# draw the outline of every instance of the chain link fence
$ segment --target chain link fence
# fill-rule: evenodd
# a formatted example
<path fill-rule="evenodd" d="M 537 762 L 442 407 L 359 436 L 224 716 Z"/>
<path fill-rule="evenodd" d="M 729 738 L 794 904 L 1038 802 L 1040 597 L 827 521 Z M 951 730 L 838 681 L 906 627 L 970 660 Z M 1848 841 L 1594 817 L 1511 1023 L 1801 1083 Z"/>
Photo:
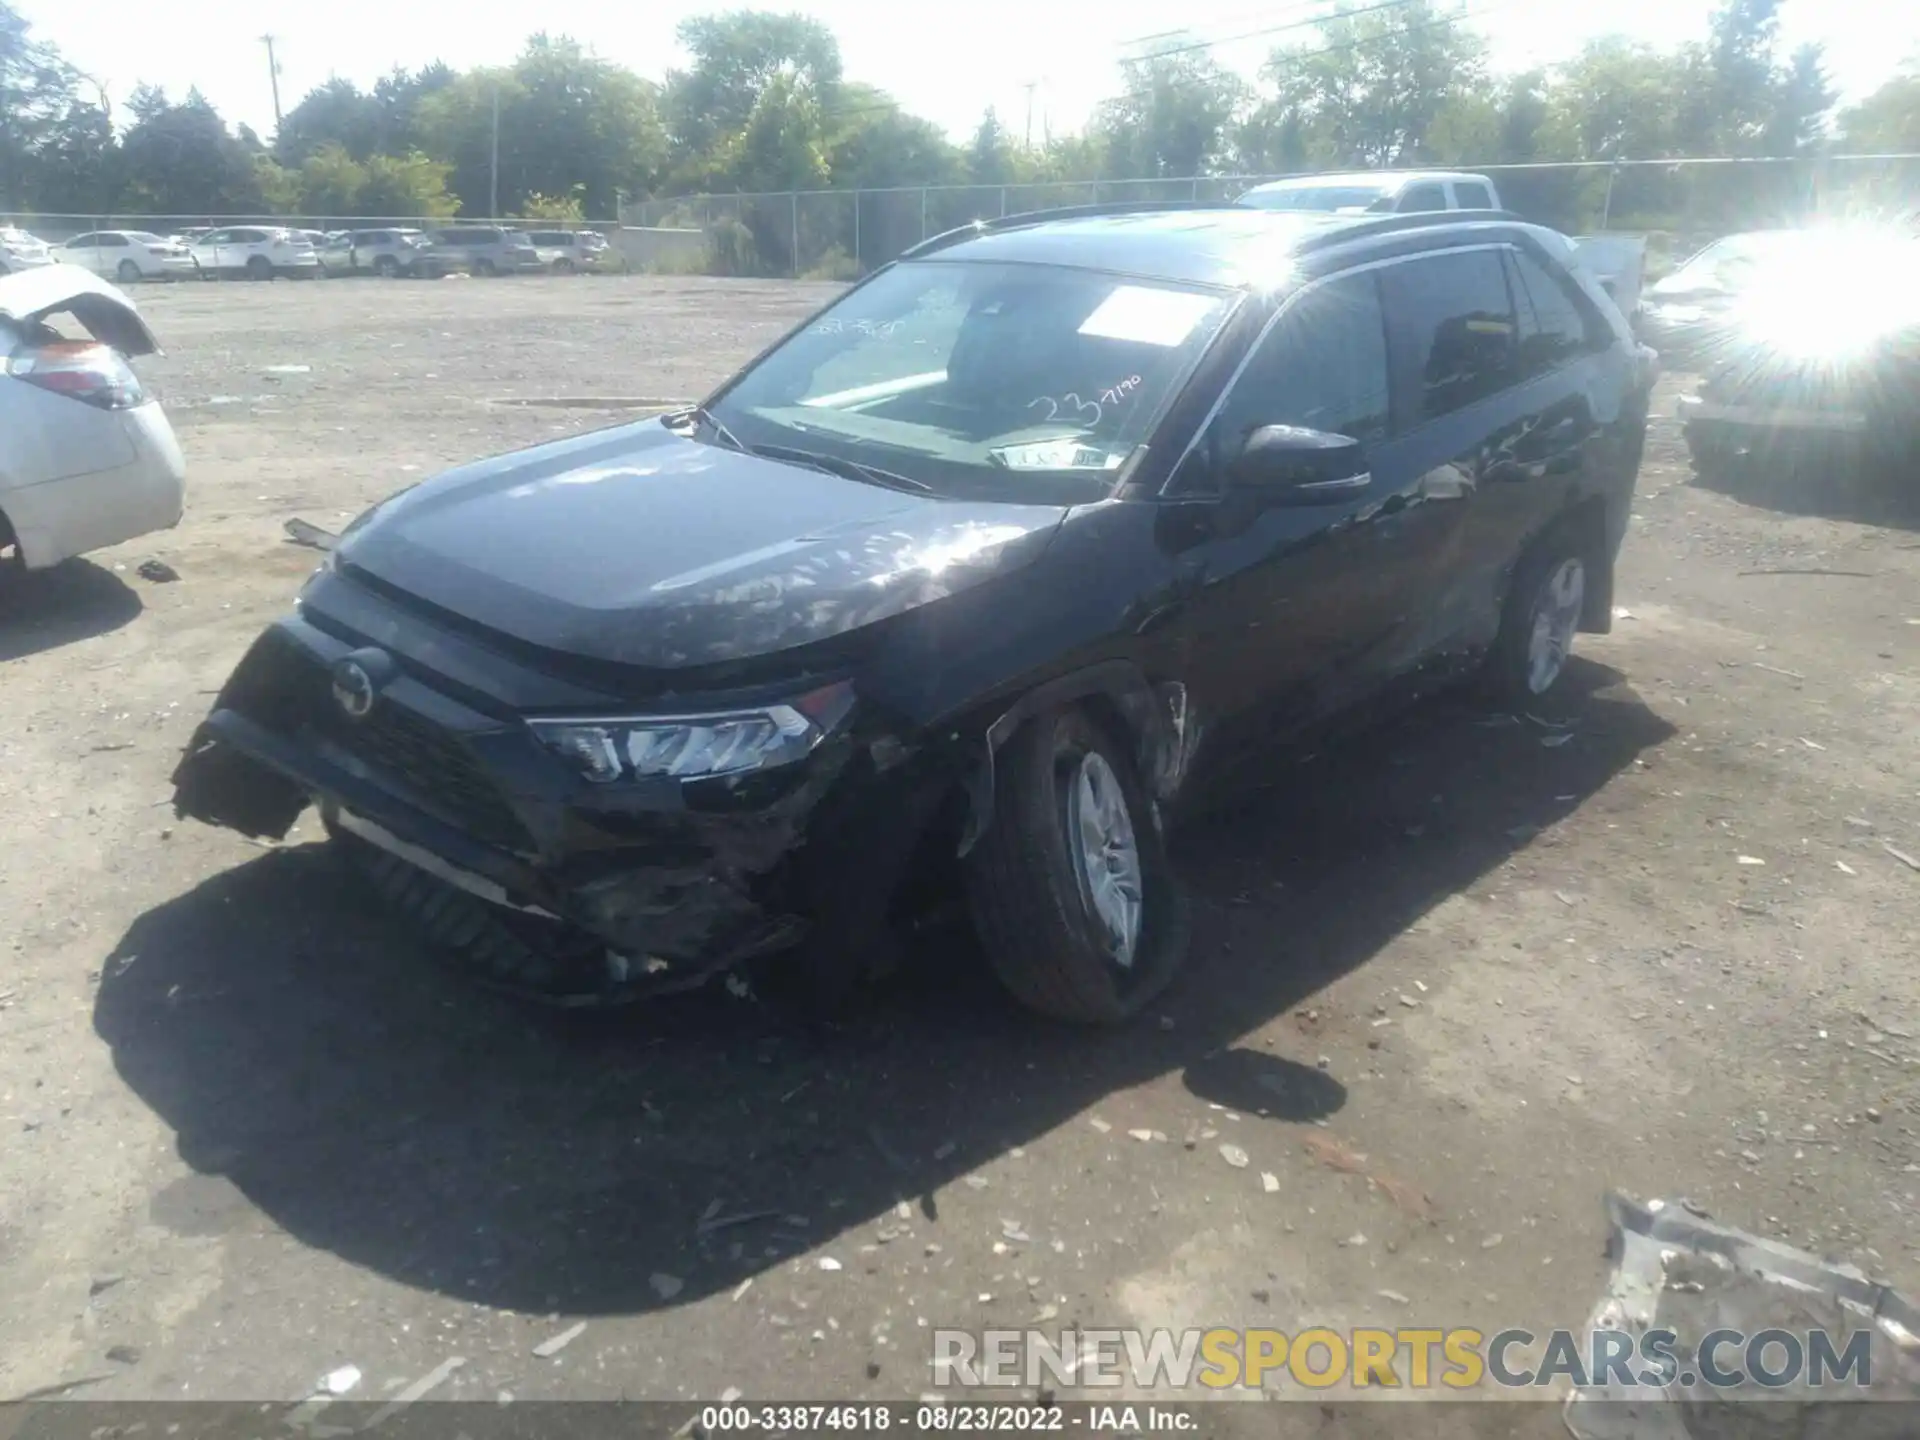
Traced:
<path fill-rule="evenodd" d="M 1508 210 L 1575 235 L 1615 231 L 1647 235 L 1652 264 L 1731 232 L 1803 223 L 1814 217 L 1868 217 L 1911 222 L 1920 215 L 1920 154 L 1778 160 L 1691 159 L 1458 167 L 1492 176 Z M 690 196 L 633 202 L 621 207 L 623 225 L 698 229 L 706 235 L 705 268 L 715 273 L 850 279 L 886 263 L 922 240 L 975 220 L 1063 206 L 1131 202 L 1230 201 L 1254 185 L 1282 176 L 1248 174 L 1146 180 L 917 187 Z"/>
<path fill-rule="evenodd" d="M 281 215 L 157 215 L 126 212 L 91 214 L 58 214 L 0 211 L 0 228 L 21 228 L 53 246 L 81 235 L 101 230 L 138 231 L 169 237 L 188 231 L 243 226 L 276 229 L 298 229 L 322 232 L 395 228 L 423 230 L 495 225 L 517 230 L 597 230 L 608 233 L 619 227 L 612 224 L 513 218 L 491 219 L 465 217 Z"/>

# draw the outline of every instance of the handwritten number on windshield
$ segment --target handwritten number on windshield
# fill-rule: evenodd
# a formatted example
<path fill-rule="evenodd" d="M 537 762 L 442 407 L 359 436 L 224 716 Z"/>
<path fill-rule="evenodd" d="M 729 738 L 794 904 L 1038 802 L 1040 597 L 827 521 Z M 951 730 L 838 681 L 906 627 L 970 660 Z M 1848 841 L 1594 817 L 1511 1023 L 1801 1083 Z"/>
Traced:
<path fill-rule="evenodd" d="M 903 323 L 899 320 L 876 321 L 872 320 L 847 320 L 831 317 L 819 322 L 811 328 L 811 333 L 822 335 L 856 334 L 871 338 L 891 338 Z"/>
<path fill-rule="evenodd" d="M 1058 398 L 1041 396 L 1030 402 L 1027 408 L 1031 411 L 1046 406 L 1046 414 L 1039 416 L 1039 423 L 1047 423 L 1060 418 L 1090 428 L 1098 424 L 1103 414 L 1102 406 L 1096 402 L 1083 402 L 1076 393 L 1069 393 Z"/>

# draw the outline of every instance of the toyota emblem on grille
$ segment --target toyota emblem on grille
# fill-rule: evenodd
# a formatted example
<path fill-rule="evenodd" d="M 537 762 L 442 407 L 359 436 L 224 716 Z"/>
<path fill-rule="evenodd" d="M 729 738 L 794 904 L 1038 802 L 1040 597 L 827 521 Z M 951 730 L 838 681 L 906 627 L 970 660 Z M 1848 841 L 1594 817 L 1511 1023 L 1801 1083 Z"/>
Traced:
<path fill-rule="evenodd" d="M 367 668 L 351 657 L 341 659 L 333 668 L 331 689 L 334 699 L 349 717 L 356 720 L 365 718 L 373 708 L 377 692 L 375 683 Z"/>

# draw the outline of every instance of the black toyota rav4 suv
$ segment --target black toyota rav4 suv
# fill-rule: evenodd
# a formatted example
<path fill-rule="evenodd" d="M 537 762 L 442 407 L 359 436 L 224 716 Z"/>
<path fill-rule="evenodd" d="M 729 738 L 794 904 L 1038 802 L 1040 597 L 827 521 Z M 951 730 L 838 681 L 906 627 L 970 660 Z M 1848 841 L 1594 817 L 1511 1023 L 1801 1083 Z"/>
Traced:
<path fill-rule="evenodd" d="M 1496 213 L 1374 217 L 1167 207 L 1037 214 L 978 224 L 925 243 L 840 296 L 693 408 L 461 467 L 380 503 L 349 526 L 286 618 L 261 635 L 221 693 L 175 775 L 179 812 L 256 835 L 282 835 L 309 802 L 379 887 L 485 979 L 568 1000 L 606 1000 L 687 986 L 736 963 L 831 994 L 881 954 L 929 862 L 955 858 L 984 952 L 1014 995 L 1050 1015 L 1091 1022 L 1125 1019 L 1167 983 L 1186 947 L 1185 906 L 1162 842 L 1165 817 L 1338 712 L 1475 674 L 1525 706 L 1555 685 L 1575 630 L 1603 631 L 1647 420 L 1650 358 L 1559 236 Z"/>

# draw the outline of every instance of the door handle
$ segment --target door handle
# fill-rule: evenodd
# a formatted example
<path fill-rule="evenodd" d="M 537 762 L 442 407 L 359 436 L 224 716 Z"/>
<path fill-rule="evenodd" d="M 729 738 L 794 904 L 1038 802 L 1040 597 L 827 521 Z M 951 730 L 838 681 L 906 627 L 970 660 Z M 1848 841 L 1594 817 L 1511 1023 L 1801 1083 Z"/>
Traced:
<path fill-rule="evenodd" d="M 1294 488 L 1296 493 L 1312 496 L 1351 493 L 1366 489 L 1372 485 L 1371 472 L 1362 472 L 1356 475 L 1334 479 L 1299 483 Z"/>

